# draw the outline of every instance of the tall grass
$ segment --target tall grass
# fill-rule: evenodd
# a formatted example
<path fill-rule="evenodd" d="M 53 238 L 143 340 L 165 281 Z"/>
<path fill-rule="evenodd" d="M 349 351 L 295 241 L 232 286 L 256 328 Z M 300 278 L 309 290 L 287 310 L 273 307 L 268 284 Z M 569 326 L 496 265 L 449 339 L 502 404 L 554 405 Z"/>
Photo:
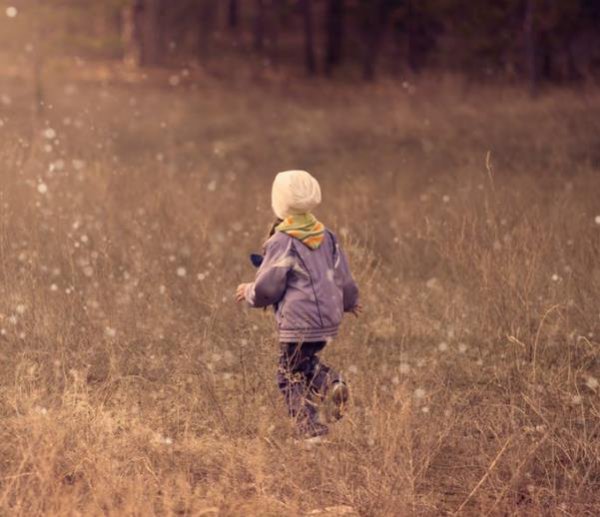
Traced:
<path fill-rule="evenodd" d="M 59 514 L 176 515 L 333 515 L 435 515 L 456 512 L 467 515 L 596 515 L 600 510 L 600 421 L 599 380 L 600 206 L 600 96 L 558 91 L 534 102 L 509 89 L 489 88 L 467 94 L 451 85 L 425 81 L 405 90 L 386 84 L 364 87 L 310 83 L 227 84 L 207 78 L 195 83 L 186 74 L 176 89 L 161 77 L 135 84 L 70 75 L 47 76 L 47 97 L 53 108 L 32 128 L 28 92 L 18 82 L 2 82 L 0 242 L 0 513 L 14 515 Z M 323 182 L 324 202 L 317 215 L 342 236 L 367 309 L 362 319 L 345 321 L 342 334 L 323 354 L 349 377 L 353 401 L 348 417 L 334 428 L 329 445 L 307 451 L 292 441 L 293 432 L 274 382 L 277 348 L 270 314 L 234 306 L 233 288 L 254 274 L 246 255 L 259 249 L 270 221 L 269 192 L 273 173 L 290 167 L 307 167 Z"/>

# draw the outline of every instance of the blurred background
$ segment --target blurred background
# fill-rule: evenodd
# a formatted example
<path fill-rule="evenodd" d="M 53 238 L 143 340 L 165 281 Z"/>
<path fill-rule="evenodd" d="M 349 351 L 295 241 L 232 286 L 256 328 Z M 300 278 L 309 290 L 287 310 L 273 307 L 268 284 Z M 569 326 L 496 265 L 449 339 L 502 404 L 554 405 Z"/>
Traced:
<path fill-rule="evenodd" d="M 321 75 L 349 80 L 375 80 L 379 75 L 401 79 L 432 70 L 460 73 L 472 78 L 508 82 L 521 82 L 533 92 L 546 83 L 570 83 L 597 78 L 600 65 L 600 2 L 596 0 L 502 0 L 491 2 L 474 2 L 466 0 L 177 0 L 105 0 L 94 2 L 82 0 L 16 0 L 4 3 L 0 29 L 3 53 L 21 61 L 35 61 L 38 66 L 58 57 L 76 57 L 87 60 L 120 60 L 130 65 L 144 67 L 194 65 L 234 75 L 243 62 L 255 72 L 296 73 L 303 69 L 310 76 Z"/>

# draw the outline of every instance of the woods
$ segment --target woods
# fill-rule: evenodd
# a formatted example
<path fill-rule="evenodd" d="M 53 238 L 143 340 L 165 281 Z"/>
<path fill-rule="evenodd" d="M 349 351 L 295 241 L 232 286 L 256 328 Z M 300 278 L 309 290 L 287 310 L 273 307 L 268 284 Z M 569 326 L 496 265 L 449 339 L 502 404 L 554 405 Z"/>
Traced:
<path fill-rule="evenodd" d="M 237 0 L 222 2 L 211 0 L 183 0 L 175 4 L 162 0 L 130 0 L 123 8 L 123 55 L 128 62 L 143 65 L 157 65 L 166 57 L 205 60 L 218 57 L 232 46 L 245 55 L 285 56 L 285 64 L 302 64 L 307 74 L 331 76 L 340 68 L 360 72 L 366 80 L 373 80 L 378 73 L 414 74 L 427 69 L 443 69 L 480 77 L 492 75 L 526 82 L 533 93 L 543 81 L 565 82 L 594 77 L 600 68 L 600 0 L 505 0 L 488 4 L 455 0 Z"/>
<path fill-rule="evenodd" d="M 457 73 L 470 78 L 500 80 L 521 83 L 535 93 L 543 84 L 596 80 L 600 74 L 600 0 L 502 0 L 486 3 L 457 0 L 181 0 L 112 0 L 91 5 L 81 0 L 65 0 L 52 9 L 37 0 L 21 0 L 19 7 L 29 19 L 50 20 L 50 33 L 61 35 L 61 41 L 46 42 L 44 53 L 69 54 L 85 58 L 118 58 L 135 67 L 169 66 L 194 63 L 204 67 L 219 64 L 235 69 L 241 62 L 258 70 L 268 67 L 284 67 L 304 71 L 306 75 L 333 78 L 374 80 L 380 76 L 405 78 L 429 71 Z"/>

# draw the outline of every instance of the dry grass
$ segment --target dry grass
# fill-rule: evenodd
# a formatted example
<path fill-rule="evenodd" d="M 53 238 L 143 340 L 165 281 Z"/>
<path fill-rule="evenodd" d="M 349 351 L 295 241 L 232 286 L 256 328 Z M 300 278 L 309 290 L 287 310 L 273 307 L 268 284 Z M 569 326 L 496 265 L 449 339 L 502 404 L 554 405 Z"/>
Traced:
<path fill-rule="evenodd" d="M 600 95 L 557 92 L 533 103 L 514 90 L 465 91 L 437 80 L 402 90 L 386 84 L 371 87 L 278 81 L 227 83 L 205 78 L 193 87 L 189 78 L 173 89 L 166 79 L 130 84 L 106 77 L 101 81 L 55 73 L 46 77 L 47 110 L 41 125 L 31 130 L 30 93 L 19 78 L 2 79 L 0 225 L 0 515 L 303 515 L 318 508 L 335 507 L 328 515 L 341 514 L 347 506 L 359 515 L 436 515 L 456 512 L 467 515 L 597 515 L 600 511 L 600 420 L 598 340 L 600 333 L 600 205 Z M 350 415 L 335 428 L 329 445 L 306 452 L 289 440 L 293 432 L 274 382 L 276 350 L 270 314 L 239 309 L 231 302 L 234 285 L 254 274 L 246 254 L 258 249 L 270 220 L 268 187 L 276 170 L 305 166 L 322 180 L 326 200 L 318 216 L 343 235 L 367 310 L 362 320 L 346 322 L 341 336 L 324 355 L 348 375 L 354 397 Z M 485 155 L 489 149 L 493 170 L 486 172 Z"/>

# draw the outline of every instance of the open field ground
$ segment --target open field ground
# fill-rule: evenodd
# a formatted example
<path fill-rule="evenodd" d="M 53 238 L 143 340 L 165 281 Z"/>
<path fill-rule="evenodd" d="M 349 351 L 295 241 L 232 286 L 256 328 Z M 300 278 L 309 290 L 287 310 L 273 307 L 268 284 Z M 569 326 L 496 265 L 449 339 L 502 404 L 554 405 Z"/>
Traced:
<path fill-rule="evenodd" d="M 157 72 L 144 80 L 84 66 L 47 69 L 40 93 L 47 106 L 37 117 L 32 111 L 33 87 L 17 72 L 2 76 L 0 88 L 0 515 L 301 515 L 328 507 L 365 516 L 439 515 L 459 511 L 465 515 L 599 515 L 600 498 L 600 92 L 552 91 L 533 101 L 511 88 L 459 87 L 449 79 L 365 86 L 272 77 L 233 82 L 181 71 Z M 361 289 L 365 312 L 361 319 L 347 318 L 340 338 L 325 349 L 325 358 L 346 373 L 353 394 L 349 415 L 333 429 L 329 445 L 307 451 L 296 445 L 275 382 L 277 351 L 271 314 L 234 305 L 234 287 L 254 274 L 246 255 L 259 250 L 270 222 L 270 184 L 276 171 L 305 167 L 323 183 L 324 203 L 316 214 L 342 238 Z"/>

